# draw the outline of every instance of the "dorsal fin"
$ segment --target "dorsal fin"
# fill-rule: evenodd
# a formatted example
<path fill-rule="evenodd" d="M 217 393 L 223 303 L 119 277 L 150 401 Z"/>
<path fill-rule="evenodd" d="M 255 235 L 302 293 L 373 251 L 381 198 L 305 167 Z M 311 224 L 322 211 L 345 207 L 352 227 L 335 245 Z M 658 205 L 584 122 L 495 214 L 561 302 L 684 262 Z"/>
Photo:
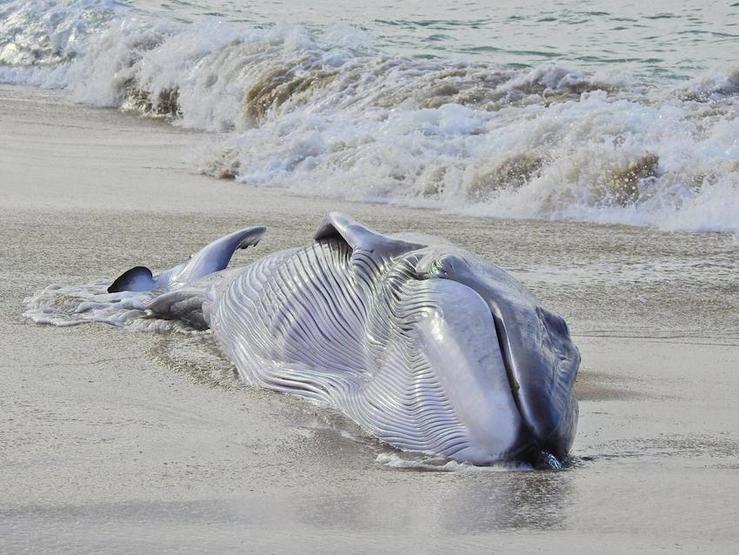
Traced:
<path fill-rule="evenodd" d="M 108 287 L 107 292 L 110 293 L 126 291 L 132 291 L 137 292 L 144 291 L 148 291 L 154 288 L 155 284 L 151 270 L 143 266 L 137 266 L 128 270 L 122 274 Z"/>
<path fill-rule="evenodd" d="M 427 246 L 422 244 L 407 241 L 379 233 L 367 227 L 363 224 L 338 212 L 331 212 L 324 219 L 314 235 L 314 240 L 319 241 L 333 238 L 342 240 L 354 251 L 361 251 L 376 258 L 391 258 Z"/>

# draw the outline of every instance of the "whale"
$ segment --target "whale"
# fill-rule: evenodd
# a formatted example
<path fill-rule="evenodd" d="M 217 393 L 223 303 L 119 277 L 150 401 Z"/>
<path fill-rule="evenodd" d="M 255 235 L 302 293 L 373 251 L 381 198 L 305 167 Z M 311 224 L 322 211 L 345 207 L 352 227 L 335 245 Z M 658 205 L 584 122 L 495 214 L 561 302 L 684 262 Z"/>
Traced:
<path fill-rule="evenodd" d="M 107 293 L 138 292 L 146 297 L 145 306 L 148 317 L 181 321 L 197 329 L 210 329 L 221 351 L 234 364 L 241 379 L 247 384 L 298 396 L 331 407 L 357 423 L 364 431 L 396 449 L 427 454 L 478 466 L 508 461 L 526 462 L 536 467 L 559 468 L 567 461 L 577 428 L 578 408 L 573 388 L 581 358 L 563 318 L 543 307 L 533 294 L 504 270 L 443 239 L 424 234 L 382 234 L 341 213 L 330 213 L 324 218 L 308 245 L 269 254 L 244 267 L 227 268 L 235 250 L 256 245 L 266 232 L 264 227 L 247 227 L 210 243 L 182 264 L 156 275 L 145 266 L 136 266 L 115 279 Z"/>

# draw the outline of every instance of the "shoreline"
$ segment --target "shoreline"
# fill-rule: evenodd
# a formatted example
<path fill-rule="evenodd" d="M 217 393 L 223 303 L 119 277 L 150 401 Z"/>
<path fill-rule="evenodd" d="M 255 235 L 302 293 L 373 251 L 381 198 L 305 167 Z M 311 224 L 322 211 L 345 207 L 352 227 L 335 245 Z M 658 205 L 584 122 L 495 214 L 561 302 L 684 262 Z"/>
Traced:
<path fill-rule="evenodd" d="M 412 551 L 504 549 L 590 551 L 596 546 L 609 551 L 687 548 L 730 552 L 739 539 L 735 526 L 739 513 L 734 493 L 739 485 L 739 413 L 733 395 L 739 385 L 735 369 L 739 345 L 728 264 L 733 240 L 722 236 L 564 222 L 477 219 L 425 210 L 307 198 L 192 174 L 184 159 L 208 137 L 112 111 L 74 105 L 60 92 L 0 86 L 0 166 L 4 190 L 0 205 L 0 275 L 4 284 L 0 330 L 6 346 L 0 379 L 0 463 L 5 471 L 0 479 L 0 548 L 13 552 L 56 550 L 131 552 L 145 550 L 189 552 L 247 550 L 298 551 L 294 539 L 319 551 Z M 343 210 L 383 231 L 416 230 L 447 237 L 509 269 L 551 307 L 565 316 L 583 356 L 578 385 L 580 428 L 572 451 L 578 462 L 565 472 L 427 472 L 393 469 L 377 461 L 378 454 L 393 453 L 332 412 L 297 399 L 239 385 L 201 336 L 128 332 L 93 324 L 58 329 L 23 320 L 23 298 L 52 283 L 77 283 L 114 275 L 138 262 L 156 269 L 172 266 L 207 240 L 242 224 L 269 226 L 264 243 L 235 257 L 234 264 L 308 241 L 324 212 Z M 689 337 L 701 343 L 642 337 L 648 333 Z M 602 325 L 607 336 L 584 335 L 593 325 Z M 630 330 L 632 337 L 616 337 L 619 330 Z"/>

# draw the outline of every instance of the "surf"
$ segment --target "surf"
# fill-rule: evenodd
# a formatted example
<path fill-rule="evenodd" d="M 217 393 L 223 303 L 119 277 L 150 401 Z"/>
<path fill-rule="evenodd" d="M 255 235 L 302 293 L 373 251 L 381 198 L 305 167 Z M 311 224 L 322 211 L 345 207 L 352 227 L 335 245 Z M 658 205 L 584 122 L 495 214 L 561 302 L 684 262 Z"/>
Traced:
<path fill-rule="evenodd" d="M 0 81 L 65 89 L 78 101 L 167 120 L 174 125 L 213 133 L 213 144 L 196 161 L 201 172 L 253 186 L 284 188 L 303 195 L 424 207 L 482 217 L 553 219 L 650 226 L 665 230 L 739 232 L 739 159 L 737 106 L 739 71 L 735 65 L 705 70 L 686 80 L 644 80 L 637 75 L 605 69 L 595 71 L 558 61 L 519 68 L 495 62 L 495 56 L 421 57 L 395 54 L 346 24 L 313 28 L 297 24 L 255 24 L 210 17 L 186 22 L 107 1 L 29 3 L 21 1 L 5 4 L 0 31 Z"/>

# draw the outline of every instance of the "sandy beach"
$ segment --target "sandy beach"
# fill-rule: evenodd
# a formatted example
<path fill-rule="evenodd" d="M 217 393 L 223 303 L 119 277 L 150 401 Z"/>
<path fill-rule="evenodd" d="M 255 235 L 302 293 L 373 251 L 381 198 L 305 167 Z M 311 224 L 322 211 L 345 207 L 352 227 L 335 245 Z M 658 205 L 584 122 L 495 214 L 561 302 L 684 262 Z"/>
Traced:
<path fill-rule="evenodd" d="M 365 552 L 530 551 L 609 552 L 671 550 L 732 552 L 739 541 L 739 441 L 736 240 L 727 234 L 665 233 L 648 228 L 524 220 L 473 219 L 434 211 L 296 197 L 278 189 L 258 188 L 198 175 L 190 153 L 206 147 L 212 136 L 123 113 L 74 105 L 64 93 L 4 85 L 0 90 L 0 251 L 2 286 L 0 325 L 4 353 L 0 374 L 0 552 Z M 170 267 L 211 239 L 244 225 L 266 225 L 269 234 L 258 248 L 236 255 L 234 265 L 275 250 L 306 243 L 325 212 L 341 210 L 383 231 L 415 230 L 444 236 L 511 271 L 545 303 L 567 319 L 583 358 L 578 384 L 581 416 L 570 468 L 560 472 L 443 472 L 396 468 L 400 456 L 367 436 L 339 415 L 297 399 L 241 386 L 207 335 L 137 333 L 99 324 L 63 328 L 38 325 L 23 319 L 24 299 L 50 284 L 79 283 L 115 275 L 138 262 L 157 269 Z"/>

